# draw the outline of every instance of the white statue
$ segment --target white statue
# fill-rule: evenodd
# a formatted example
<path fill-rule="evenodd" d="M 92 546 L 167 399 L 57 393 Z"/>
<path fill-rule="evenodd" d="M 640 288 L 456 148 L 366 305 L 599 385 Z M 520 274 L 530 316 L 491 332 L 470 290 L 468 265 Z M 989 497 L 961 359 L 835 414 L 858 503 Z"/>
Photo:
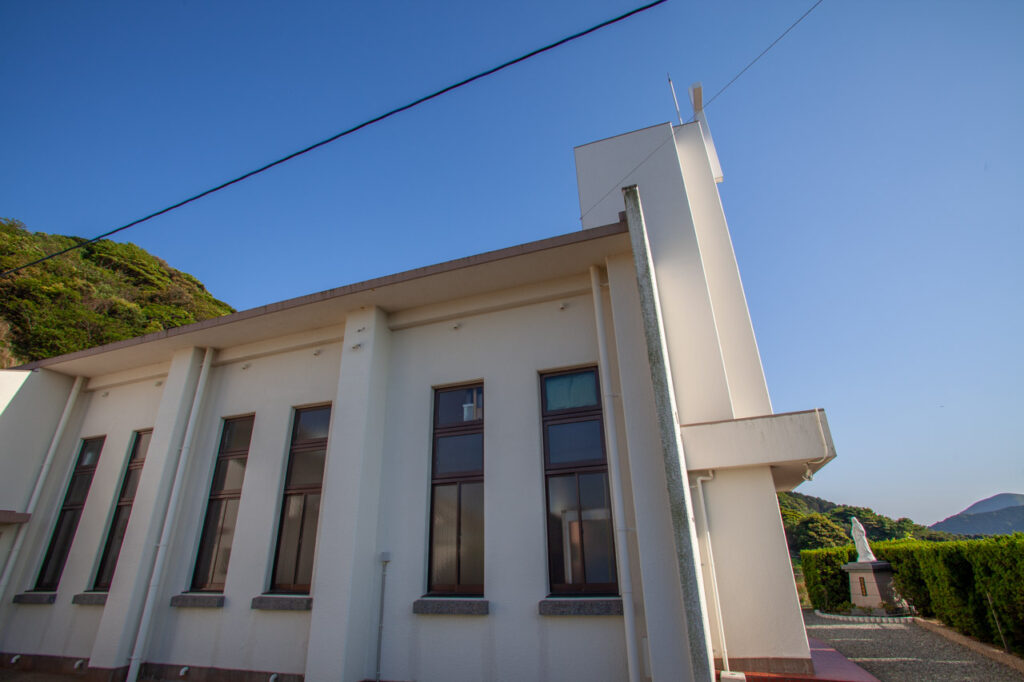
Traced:
<path fill-rule="evenodd" d="M 866 537 L 865 529 L 856 517 L 851 517 L 851 531 L 855 544 L 857 552 L 857 562 L 873 562 L 877 560 L 870 547 Z"/>

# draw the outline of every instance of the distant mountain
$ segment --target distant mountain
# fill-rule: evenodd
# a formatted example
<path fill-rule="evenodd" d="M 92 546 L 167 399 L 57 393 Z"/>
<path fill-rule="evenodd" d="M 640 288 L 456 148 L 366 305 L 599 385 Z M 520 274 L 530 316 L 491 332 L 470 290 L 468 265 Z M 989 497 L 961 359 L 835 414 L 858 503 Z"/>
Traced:
<path fill-rule="evenodd" d="M 1008 534 L 1015 532 L 1024 532 L 1024 505 L 1020 505 L 977 514 L 959 514 L 932 525 L 931 529 L 935 530 L 967 535 L 985 535 Z"/>
<path fill-rule="evenodd" d="M 1024 505 L 1024 494 L 1006 493 L 1001 493 L 977 502 L 960 512 L 960 514 L 978 514 L 988 512 L 992 512 L 1007 508 Z"/>
<path fill-rule="evenodd" d="M 173 268 L 136 245 L 105 240 L 89 243 L 81 238 L 27 231 L 19 221 L 0 218 L 0 270 L 12 268 L 49 254 L 81 245 L 65 254 L 0 279 L 0 368 L 16 365 L 171 328 L 231 313 L 233 308 L 214 298 L 197 278 Z"/>
<path fill-rule="evenodd" d="M 1020 531 L 1024 532 L 1024 494 L 1002 493 L 974 503 L 961 512 L 930 526 L 934 530 L 969 535 L 983 535 L 1006 534 Z"/>

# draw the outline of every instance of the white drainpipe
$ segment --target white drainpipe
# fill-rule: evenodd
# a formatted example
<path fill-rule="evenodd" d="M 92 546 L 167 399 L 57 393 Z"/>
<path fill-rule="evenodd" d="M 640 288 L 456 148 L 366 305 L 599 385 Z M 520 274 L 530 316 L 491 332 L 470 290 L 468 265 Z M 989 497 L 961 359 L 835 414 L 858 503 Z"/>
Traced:
<path fill-rule="evenodd" d="M 137 682 L 140 669 L 144 656 L 155 606 L 166 562 L 167 552 L 173 531 L 175 519 L 183 485 L 183 480 L 194 438 L 195 430 L 200 417 L 201 407 L 211 364 L 216 351 L 212 348 L 207 348 L 204 357 L 181 449 L 178 456 L 175 476 L 169 498 L 160 538 L 143 609 L 130 660 L 127 682 Z"/>
<path fill-rule="evenodd" d="M 722 655 L 723 668 L 721 672 L 721 680 L 740 680 L 745 679 L 745 674 L 730 671 L 729 661 L 720 598 L 709 527 L 709 519 L 706 501 L 703 488 L 703 483 L 714 479 L 714 470 L 710 470 L 707 475 L 696 477 L 696 485 L 702 517 L 702 531 L 705 541 L 710 578 L 713 605 L 715 612 L 718 633 Z"/>
<path fill-rule="evenodd" d="M 640 673 L 637 646 L 637 636 L 629 558 L 626 520 L 624 508 L 617 442 L 616 415 L 613 405 L 614 395 L 611 391 L 611 383 L 600 278 L 597 266 L 591 265 L 590 271 L 599 356 L 599 369 L 606 415 L 604 420 L 606 435 L 608 469 L 613 519 L 615 526 L 615 546 L 618 571 L 619 587 L 623 610 L 629 682 L 639 682 L 642 678 Z"/>
<path fill-rule="evenodd" d="M 36 506 L 69 420 L 78 398 L 86 382 L 86 378 L 79 376 L 75 380 L 47 452 L 41 469 L 38 475 L 25 511 L 30 517 L 34 512 Z M 15 540 L 6 560 L 0 582 L 0 599 L 5 594 L 17 559 L 26 536 L 27 522 L 20 525 L 17 530 Z"/>

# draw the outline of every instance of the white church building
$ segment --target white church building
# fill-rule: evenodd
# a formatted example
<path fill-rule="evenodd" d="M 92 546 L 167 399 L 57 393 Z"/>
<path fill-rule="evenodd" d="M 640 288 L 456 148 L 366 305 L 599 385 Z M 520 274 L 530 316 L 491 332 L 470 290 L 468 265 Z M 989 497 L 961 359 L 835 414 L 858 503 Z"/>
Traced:
<path fill-rule="evenodd" d="M 297 298 L 0 372 L 0 668 L 60 672 L 91 680 L 155 679 L 260 681 L 712 680 L 716 670 L 805 674 L 813 669 L 775 492 L 794 488 L 836 455 L 822 409 L 774 415 L 718 190 L 721 167 L 701 113 L 688 125 L 663 124 L 582 146 L 575 150 L 583 230 Z"/>

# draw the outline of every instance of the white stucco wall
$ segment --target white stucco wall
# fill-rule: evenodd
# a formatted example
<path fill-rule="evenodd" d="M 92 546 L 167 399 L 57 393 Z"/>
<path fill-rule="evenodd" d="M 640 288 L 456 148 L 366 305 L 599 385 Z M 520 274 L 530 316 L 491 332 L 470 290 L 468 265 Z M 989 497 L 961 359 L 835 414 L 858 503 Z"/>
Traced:
<path fill-rule="evenodd" d="M 352 680 L 372 676 L 380 550 L 392 552 L 385 614 L 384 677 L 391 679 L 458 679 L 621 680 L 626 676 L 622 617 L 540 617 L 537 603 L 548 595 L 539 372 L 597 364 L 593 303 L 586 294 L 503 309 L 495 293 L 496 311 L 462 316 L 456 322 L 414 323 L 391 333 L 381 419 L 375 426 L 382 443 L 378 489 L 379 515 L 370 525 L 372 547 L 359 545 L 359 557 L 332 555 L 339 547 L 328 541 L 318 548 L 312 596 L 317 609 L 317 592 L 346 561 L 353 565 L 353 590 L 374 608 L 357 625 L 368 645 L 345 660 L 356 660 Z M 163 586 L 159 596 L 146 658 L 148 662 L 307 674 L 309 679 L 325 679 L 324 668 L 306 654 L 323 655 L 310 636 L 310 612 L 259 611 L 249 604 L 269 586 L 293 408 L 338 400 L 345 336 L 356 333 L 339 325 L 334 331 L 289 338 L 288 349 L 275 351 L 272 344 L 220 349 L 207 386 Z M 98 376 L 91 381 L 102 389 L 84 394 L 54 470 L 68 471 L 81 438 L 104 434 L 108 438 L 54 605 L 12 605 L 18 628 L 9 628 L 0 642 L 2 650 L 90 658 L 90 666 L 125 666 L 140 607 L 139 546 L 160 531 L 155 518 L 148 529 L 134 516 L 121 556 L 134 570 L 130 577 L 118 568 L 106 607 L 73 605 L 70 598 L 90 587 L 125 465 L 133 431 L 168 419 L 157 414 L 179 403 L 185 409 L 200 353 L 192 350 L 168 366 L 176 381 L 153 378 L 127 383 Z M 426 592 L 433 387 L 480 380 L 485 386 L 485 585 L 491 615 L 478 617 L 412 615 L 412 603 Z M 170 597 L 189 588 L 223 417 L 256 415 L 222 609 L 171 608 Z M 45 529 L 34 528 L 18 580 L 18 590 L 31 588 L 66 482 L 65 474 L 48 482 L 43 507 L 49 510 Z M 137 494 L 135 505 L 155 515 L 171 474 L 170 459 L 161 459 Z M 331 611 L 326 610 L 321 635 L 331 642 Z M 346 591 L 338 605 L 347 611 L 354 601 Z M 334 528 L 336 519 L 321 518 L 321 528 Z M 331 593 L 323 591 L 321 601 L 329 607 Z M 152 478 L 162 470 L 163 484 Z"/>
<path fill-rule="evenodd" d="M 2 370 L 0 374 L 0 458 L 3 474 L 0 478 L 0 509 L 24 512 L 53 435 L 63 410 L 73 382 L 71 378 L 51 372 L 40 371 Z M 31 424 L 36 428 L 26 429 L 25 424 Z"/>
<path fill-rule="evenodd" d="M 152 427 L 162 392 L 156 381 L 146 380 L 83 393 L 58 449 L 51 473 L 39 501 L 38 510 L 26 529 L 28 533 L 12 582 L 12 592 L 28 591 L 33 587 L 52 533 L 82 439 L 100 436 L 106 437 L 76 533 L 63 572 L 54 605 L 4 604 L 3 621 L 17 623 L 16 627 L 5 627 L 0 640 L 0 650 L 66 656 L 90 657 L 104 607 L 73 605 L 73 595 L 91 589 L 132 443 L 133 431 Z"/>
<path fill-rule="evenodd" d="M 52 372 L 12 370 L 2 370 L 0 374 L 0 471 L 0 511 L 25 513 L 27 506 L 73 382 L 69 378 Z M 0 569 L 5 567 L 21 524 L 0 522 Z M 38 425 L 36 429 L 23 428 L 28 423 Z"/>
<path fill-rule="evenodd" d="M 219 356 L 240 358 L 213 367 L 191 461 L 186 474 L 186 485 L 162 592 L 159 597 L 146 661 L 289 673 L 303 673 L 310 612 L 253 611 L 251 600 L 269 588 L 294 408 L 331 402 L 334 398 L 341 352 L 339 340 L 300 349 L 252 357 L 243 348 L 223 349 Z M 225 606 L 217 609 L 169 607 L 170 597 L 189 590 L 224 418 L 251 414 L 255 417 L 228 573 L 224 590 Z"/>
<path fill-rule="evenodd" d="M 611 220 L 624 206 L 619 186 L 638 185 L 661 304 L 661 312 L 679 423 L 692 424 L 771 414 L 771 406 L 735 258 L 701 124 L 693 123 L 676 127 L 665 124 L 585 145 L 575 150 L 583 228 L 596 227 Z M 752 451 L 741 452 L 742 463 L 762 465 L 741 471 L 718 472 L 707 516 L 717 564 L 720 545 L 730 563 L 716 572 L 730 657 L 808 659 L 809 653 L 767 458 L 772 455 L 757 443 Z M 633 267 L 608 259 L 613 305 L 619 296 L 616 336 L 620 339 L 620 363 L 630 359 L 630 346 L 622 342 L 631 334 L 642 340 L 642 325 L 638 319 L 621 327 L 619 323 L 634 315 L 635 303 L 626 300 Z M 650 511 L 651 524 L 640 517 L 646 502 L 637 497 L 638 531 L 645 582 L 649 591 L 657 561 L 644 558 L 645 535 L 654 533 L 651 543 L 670 542 L 671 536 L 657 525 L 657 504 Z M 722 465 L 736 466 L 736 459 L 728 449 L 705 447 L 692 462 L 685 442 L 683 456 L 687 469 L 713 470 Z M 624 386 L 649 371 L 644 357 L 636 357 L 631 370 L 622 372 Z M 634 427 L 631 460 L 636 473 L 645 432 Z M 650 623 L 659 604 L 649 604 L 647 616 L 653 651 L 663 650 L 654 641 L 659 632 Z M 703 578 L 707 600 L 713 600 L 712 574 L 705 566 Z M 736 559 L 739 554 L 758 557 L 756 565 Z M 717 652 L 721 649 L 716 627 L 710 632 Z M 708 613 L 714 618 L 714 603 L 708 602 Z M 671 623 L 671 609 L 660 617 Z M 741 519 L 757 519 L 744 526 Z M 635 422 L 646 418 L 638 411 Z"/>
<path fill-rule="evenodd" d="M 807 659 L 810 655 L 791 566 L 788 560 L 779 560 L 777 548 L 786 548 L 786 542 L 770 469 L 766 466 L 717 470 L 713 480 L 704 484 L 708 511 L 708 528 L 713 548 L 729 657 L 734 658 L 784 658 Z M 706 581 L 711 579 L 709 573 L 705 570 Z"/>
<path fill-rule="evenodd" d="M 548 594 L 539 372 L 597 363 L 593 304 L 588 296 L 566 299 L 393 332 L 384 453 L 384 478 L 380 512 L 380 550 L 390 551 L 385 619 L 383 678 L 387 679 L 446 680 L 621 680 L 626 677 L 622 617 L 539 617 L 537 603 Z M 485 397 L 484 439 L 485 541 L 485 598 L 491 603 L 489 616 L 413 616 L 412 603 L 426 592 L 433 387 L 483 380 Z"/>

